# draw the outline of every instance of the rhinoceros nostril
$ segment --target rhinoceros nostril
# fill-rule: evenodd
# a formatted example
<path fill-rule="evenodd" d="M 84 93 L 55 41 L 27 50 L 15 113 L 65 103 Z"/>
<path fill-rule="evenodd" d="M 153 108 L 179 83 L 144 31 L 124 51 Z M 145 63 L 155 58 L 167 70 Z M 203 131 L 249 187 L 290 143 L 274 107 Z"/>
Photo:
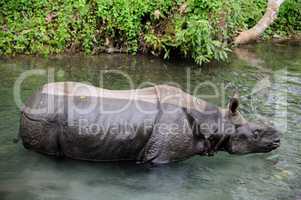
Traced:
<path fill-rule="evenodd" d="M 276 139 L 275 138 L 274 143 L 280 143 L 280 139 Z"/>

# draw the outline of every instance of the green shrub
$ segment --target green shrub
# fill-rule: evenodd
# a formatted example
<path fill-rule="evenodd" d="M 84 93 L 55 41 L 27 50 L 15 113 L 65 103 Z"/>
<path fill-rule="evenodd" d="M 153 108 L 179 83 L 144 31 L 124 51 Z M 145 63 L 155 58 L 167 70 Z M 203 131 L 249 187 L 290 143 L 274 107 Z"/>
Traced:
<path fill-rule="evenodd" d="M 275 32 L 279 34 L 283 34 L 285 35 L 294 33 L 298 31 L 301 31 L 301 1 L 299 0 L 286 0 L 280 8 L 277 20 L 276 21 L 271 27 L 270 30 Z"/>
<path fill-rule="evenodd" d="M 264 12 L 267 4 L 266 0 L 162 0 L 38 0 L 6 0 L 0 2 L 0 22 L 1 26 L 0 35 L 0 54 L 4 55 L 25 54 L 53 54 L 67 52 L 84 52 L 88 54 L 95 54 L 110 48 L 122 49 L 132 53 L 146 51 L 168 59 L 174 52 L 194 60 L 199 64 L 213 60 L 226 60 L 232 38 L 241 30 L 252 27 L 260 18 Z M 301 31 L 301 4 L 299 0 L 287 0 L 282 6 L 277 21 L 266 32 L 267 37 L 275 33 L 285 36 Z"/>

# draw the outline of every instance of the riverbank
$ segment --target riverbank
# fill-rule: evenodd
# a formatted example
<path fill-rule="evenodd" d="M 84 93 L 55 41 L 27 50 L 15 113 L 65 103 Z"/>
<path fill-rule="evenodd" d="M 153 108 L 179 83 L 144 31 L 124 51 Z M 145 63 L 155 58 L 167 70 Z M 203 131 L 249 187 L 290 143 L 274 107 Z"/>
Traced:
<path fill-rule="evenodd" d="M 27 1 L 13 0 L 0 3 L 0 24 L 2 28 L 0 32 L 0 55 L 28 54 L 33 55 L 72 54 L 82 52 L 89 55 L 96 55 L 100 53 L 137 53 L 150 54 L 162 57 L 166 59 L 170 57 L 181 57 L 193 59 L 196 63 L 200 64 L 215 60 L 226 60 L 231 49 L 233 39 L 240 32 L 254 26 L 266 10 L 266 0 L 252 1 L 254 0 L 234 1 L 215 0 L 211 1 L 198 0 L 160 1 L 136 0 L 127 1 L 123 0 L 110 1 L 106 0 L 91 0 L 87 1 L 77 0 L 48 2 L 43 0 Z M 301 6 L 298 0 L 286 0 L 279 10 L 278 18 L 272 26 L 267 29 L 262 37 L 263 40 L 269 40 L 273 38 L 284 39 L 300 34 L 301 30 Z"/>

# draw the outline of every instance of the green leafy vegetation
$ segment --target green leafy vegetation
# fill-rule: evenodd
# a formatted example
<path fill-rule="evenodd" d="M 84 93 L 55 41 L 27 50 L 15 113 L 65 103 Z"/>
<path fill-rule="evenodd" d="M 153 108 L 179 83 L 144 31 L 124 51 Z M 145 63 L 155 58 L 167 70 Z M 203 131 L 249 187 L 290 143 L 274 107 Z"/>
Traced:
<path fill-rule="evenodd" d="M 268 30 L 267 33 L 269 34 L 273 34 L 271 33 L 277 34 L 281 36 L 286 36 L 290 34 L 300 34 L 301 28 L 301 1 L 299 0 L 286 0 L 282 6 L 280 8 L 280 12 L 279 10 L 277 22 L 272 25 Z"/>
<path fill-rule="evenodd" d="M 175 0 L 55 0 L 8 0 L 0 2 L 0 22 L 1 26 L 0 35 L 0 55 L 27 54 L 41 54 L 46 55 L 51 54 L 84 52 L 88 54 L 96 54 L 102 52 L 128 52 L 133 54 L 138 52 L 149 53 L 167 58 L 174 55 L 178 55 L 193 59 L 199 64 L 213 60 L 227 60 L 227 53 L 230 49 L 230 45 L 233 38 L 240 31 L 251 27 L 260 19 L 264 12 L 267 4 L 266 0 Z M 275 34 L 282 36 L 287 36 L 301 31 L 301 4 L 299 0 L 287 0 L 281 8 L 278 20 L 266 31 L 265 38 L 269 38 Z"/>

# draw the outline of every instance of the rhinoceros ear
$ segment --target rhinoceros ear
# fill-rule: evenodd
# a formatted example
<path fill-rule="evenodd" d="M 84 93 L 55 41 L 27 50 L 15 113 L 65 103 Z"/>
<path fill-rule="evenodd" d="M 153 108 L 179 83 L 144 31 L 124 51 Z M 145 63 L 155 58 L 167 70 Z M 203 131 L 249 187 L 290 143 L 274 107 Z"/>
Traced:
<path fill-rule="evenodd" d="M 229 106 L 229 110 L 232 114 L 236 113 L 237 110 L 239 106 L 239 94 L 240 93 L 236 92 L 235 93 L 231 99 L 230 98 Z"/>

